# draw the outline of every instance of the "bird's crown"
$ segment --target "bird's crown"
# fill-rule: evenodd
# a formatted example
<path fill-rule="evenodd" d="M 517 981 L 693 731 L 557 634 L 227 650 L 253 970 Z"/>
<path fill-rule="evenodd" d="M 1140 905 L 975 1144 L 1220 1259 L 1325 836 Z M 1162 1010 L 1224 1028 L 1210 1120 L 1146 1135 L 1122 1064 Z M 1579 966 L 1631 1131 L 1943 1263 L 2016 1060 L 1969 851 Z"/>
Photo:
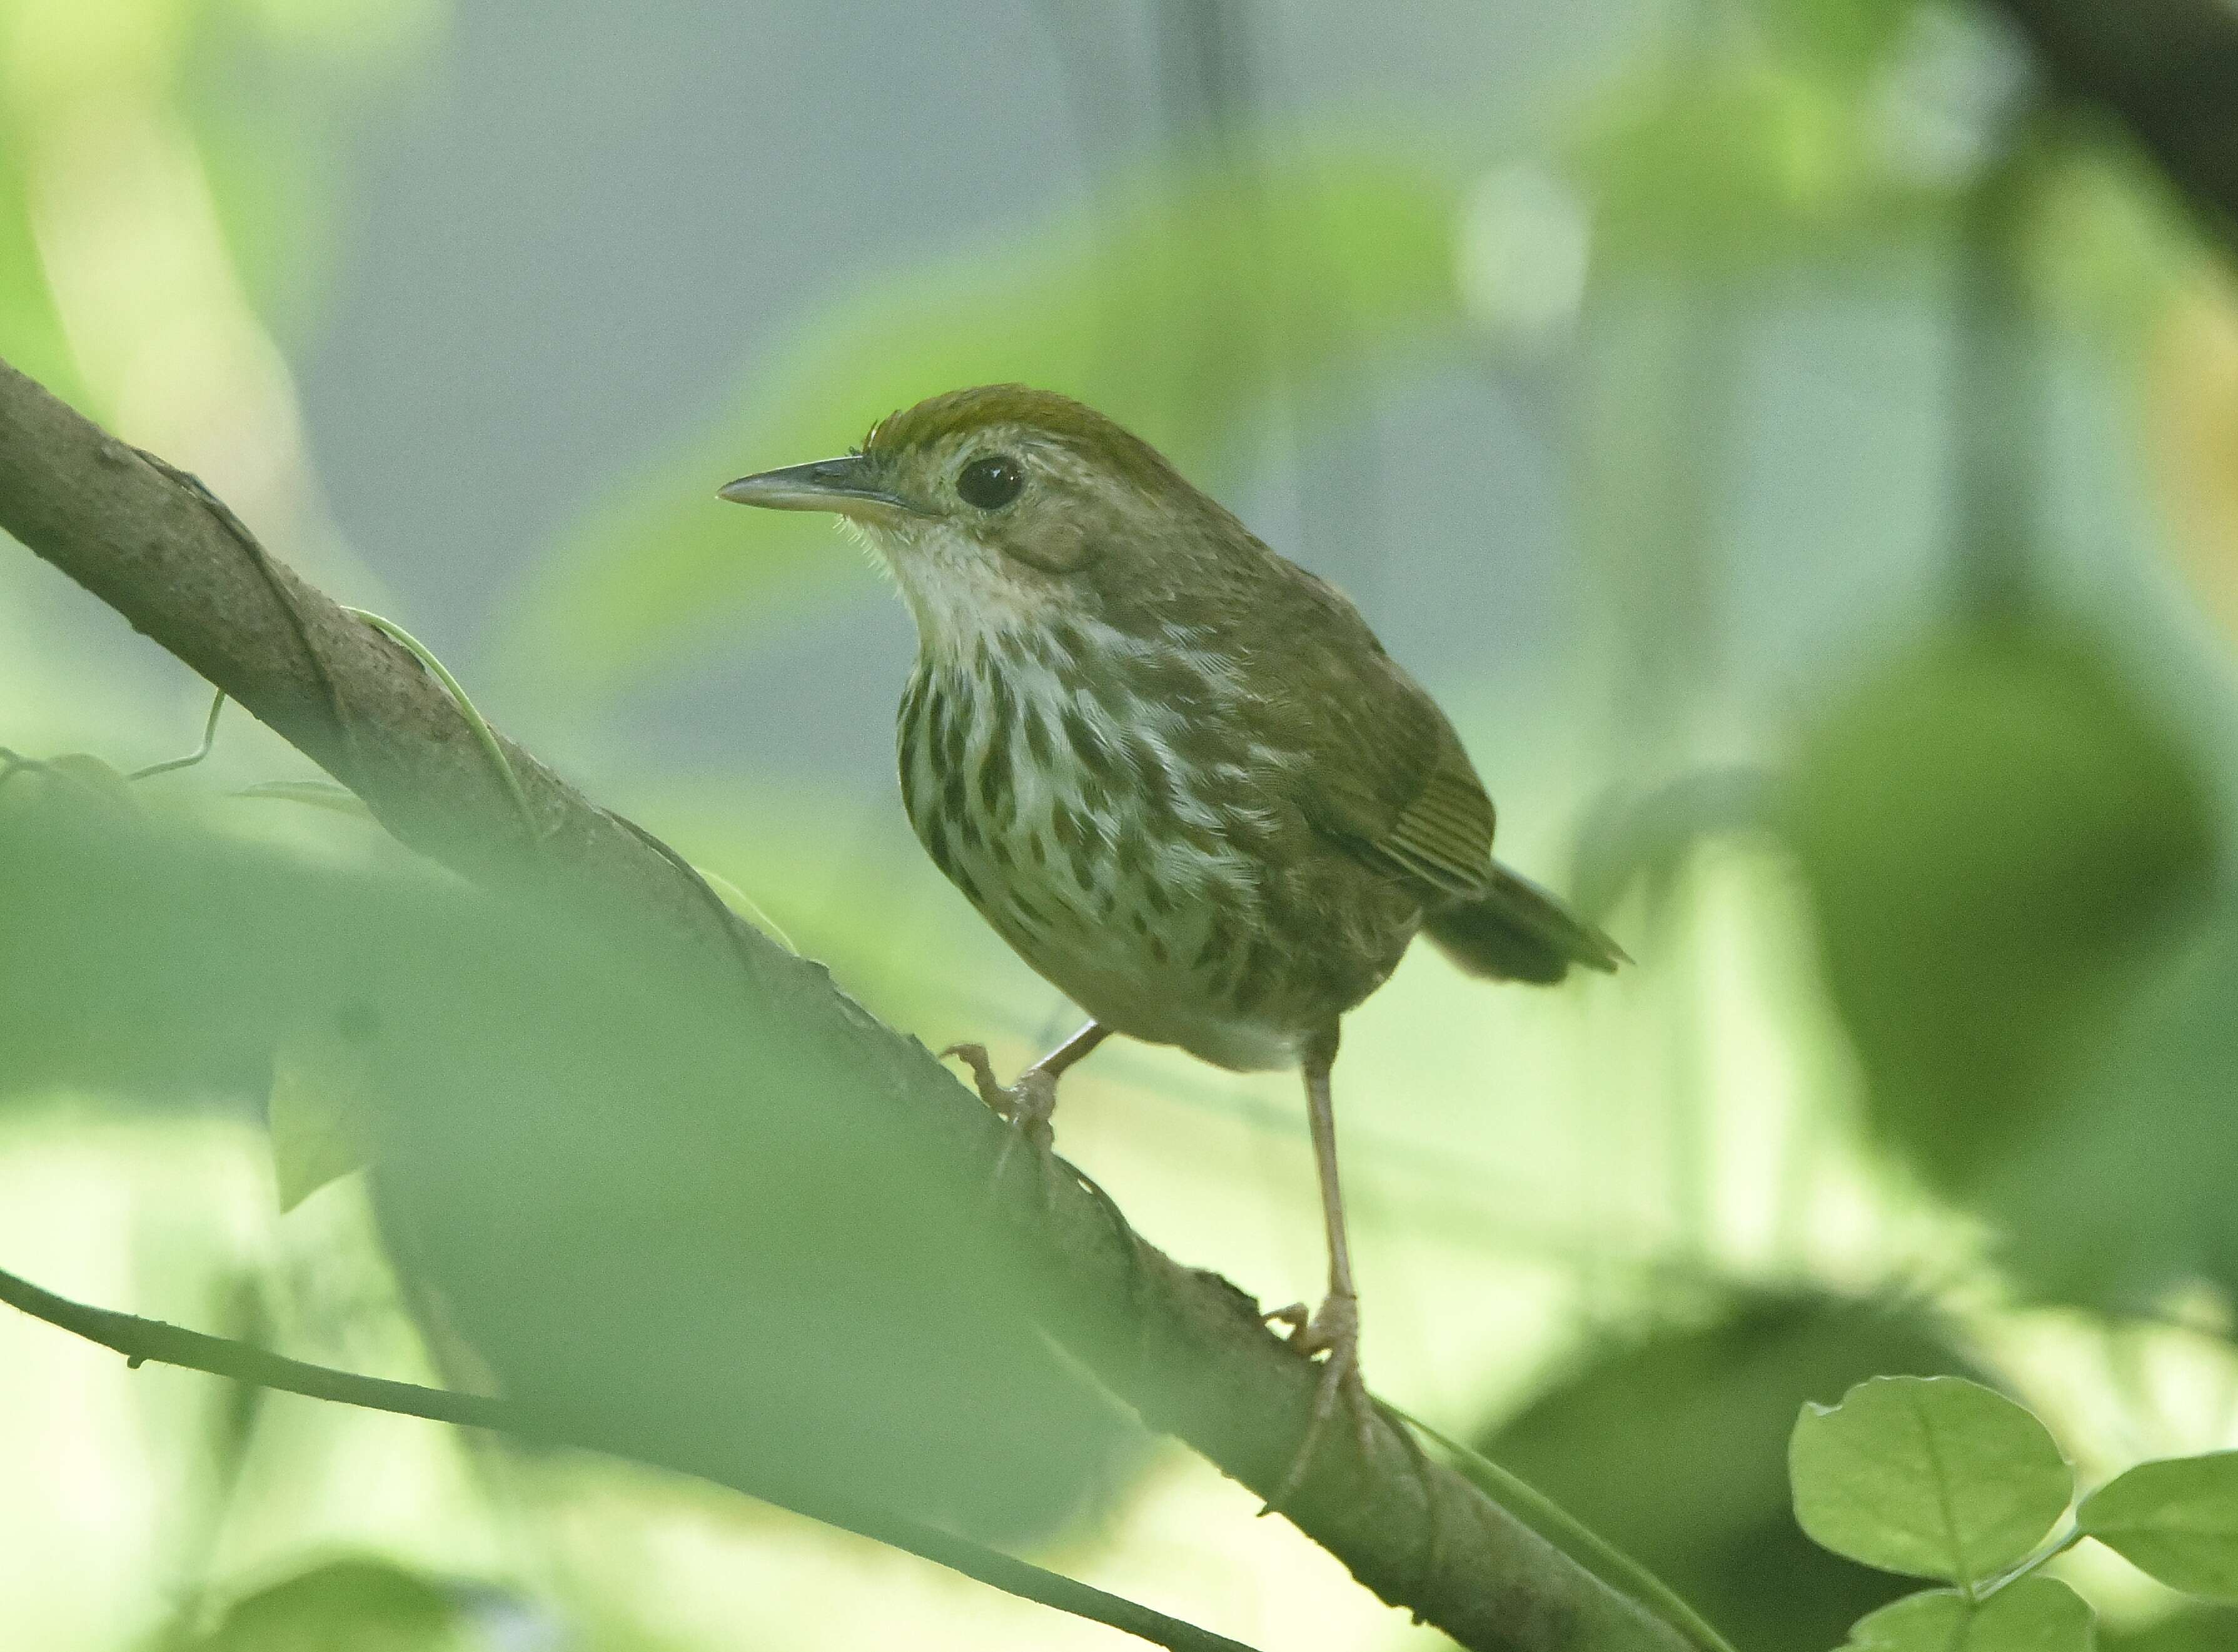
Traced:
<path fill-rule="evenodd" d="M 964 644 L 991 628 L 1008 631 L 1087 617 L 1135 633 L 1171 617 L 1175 601 L 1215 609 L 1248 600 L 1252 586 L 1291 571 L 1218 505 L 1190 485 L 1156 449 L 1103 414 L 1065 395 L 1011 383 L 948 392 L 886 416 L 845 456 L 743 478 L 721 490 L 725 499 L 772 508 L 833 512 L 866 539 L 902 588 L 929 648 Z"/>
<path fill-rule="evenodd" d="M 1000 383 L 944 393 L 887 415 L 872 426 L 857 452 L 885 463 L 981 438 L 1013 438 L 1063 450 L 1078 463 L 1096 467 L 1154 494 L 1187 484 L 1157 449 L 1096 409 L 1063 394 L 1015 383 Z"/>

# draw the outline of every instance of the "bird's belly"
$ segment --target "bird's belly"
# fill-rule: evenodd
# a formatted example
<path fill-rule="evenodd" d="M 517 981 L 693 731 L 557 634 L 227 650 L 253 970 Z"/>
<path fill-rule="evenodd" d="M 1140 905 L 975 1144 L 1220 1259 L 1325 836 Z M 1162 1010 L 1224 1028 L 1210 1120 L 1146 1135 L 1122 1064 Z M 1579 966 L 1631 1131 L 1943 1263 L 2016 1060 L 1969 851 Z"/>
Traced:
<path fill-rule="evenodd" d="M 1131 1038 L 1174 1045 L 1236 1071 L 1286 1067 L 1390 973 L 1420 921 L 1420 909 L 1341 857 L 1331 857 L 1247 763 L 1181 763 L 1169 739 L 1149 739 L 1136 725 L 1156 726 L 1157 707 L 1096 723 L 1033 674 L 983 682 L 922 665 L 902 709 L 899 760 L 904 810 L 934 862 L 1028 963 L 1100 1022 Z"/>
<path fill-rule="evenodd" d="M 1274 951 L 1254 939 L 1260 927 L 1258 874 L 1238 856 L 1189 856 L 1169 845 L 1154 859 L 1136 823 L 1123 818 L 1095 823 L 1077 836 L 1028 829 L 1007 831 L 984 822 L 975 840 L 944 843 L 951 879 L 1027 963 L 1098 1021 L 1131 1038 L 1177 1047 L 1233 1071 L 1294 1066 L 1303 1036 L 1321 1017 L 1297 1014 Z"/>
<path fill-rule="evenodd" d="M 1300 1061 L 1303 1030 L 1233 1005 L 1220 992 L 1221 983 L 1208 972 L 1177 969 L 1145 957 L 1117 958 L 1104 946 L 1073 944 L 1069 938 L 1017 935 L 997 925 L 1024 960 L 1098 1022 L 1142 1041 L 1176 1046 L 1212 1064 L 1236 1072 L 1289 1068 Z"/>
<path fill-rule="evenodd" d="M 1275 995 L 1241 977 L 1251 915 L 1241 891 L 1190 891 L 1186 903 L 1156 885 L 1135 882 L 1113 859 L 1103 859 L 1089 889 L 1069 878 L 1016 882 L 987 891 L 979 909 L 1027 962 L 1100 1023 L 1143 1041 L 1175 1045 L 1217 1065 L 1238 1071 L 1294 1065 L 1301 1028 L 1288 1025 Z"/>

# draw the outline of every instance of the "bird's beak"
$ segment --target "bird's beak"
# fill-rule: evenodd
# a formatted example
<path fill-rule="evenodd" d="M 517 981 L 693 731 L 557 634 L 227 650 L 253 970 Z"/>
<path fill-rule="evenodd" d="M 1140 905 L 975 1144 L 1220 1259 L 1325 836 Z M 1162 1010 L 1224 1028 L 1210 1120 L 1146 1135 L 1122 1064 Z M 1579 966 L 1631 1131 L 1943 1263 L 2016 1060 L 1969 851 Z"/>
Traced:
<path fill-rule="evenodd" d="M 718 490 L 718 497 L 732 502 L 770 509 L 831 512 L 855 518 L 873 518 L 891 512 L 920 516 L 925 512 L 892 492 L 876 486 L 871 461 L 863 455 L 851 455 L 769 471 L 733 480 Z"/>

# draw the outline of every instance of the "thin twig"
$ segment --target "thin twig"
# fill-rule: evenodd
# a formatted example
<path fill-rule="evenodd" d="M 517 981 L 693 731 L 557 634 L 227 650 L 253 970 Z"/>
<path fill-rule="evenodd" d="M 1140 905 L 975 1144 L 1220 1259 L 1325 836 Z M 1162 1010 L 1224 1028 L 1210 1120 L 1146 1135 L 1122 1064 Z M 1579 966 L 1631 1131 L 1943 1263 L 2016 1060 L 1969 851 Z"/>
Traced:
<path fill-rule="evenodd" d="M 125 777 L 129 781 L 137 782 L 162 773 L 174 771 L 197 765 L 208 758 L 214 748 L 217 724 L 228 697 L 222 689 L 215 693 L 206 721 L 201 742 L 196 750 L 186 757 L 157 763 L 130 772 Z"/>
<path fill-rule="evenodd" d="M 0 1300 L 25 1314 L 122 1354 L 133 1370 L 148 1362 L 182 1367 L 267 1389 L 372 1410 L 507 1434 L 539 1444 L 571 1445 L 674 1470 L 677 1465 L 658 1463 L 606 1444 L 570 1437 L 515 1401 L 371 1377 L 285 1358 L 248 1344 L 66 1298 L 0 1269 Z M 775 1496 L 765 1489 L 735 1485 L 727 1488 L 912 1554 L 1012 1594 L 1111 1627 L 1177 1652 L 1253 1652 L 1241 1643 L 903 1516 L 820 1494 Z"/>
<path fill-rule="evenodd" d="M 2000 150 L 1988 162 L 1970 190 L 1955 254 L 1953 360 L 1951 365 L 1953 595 L 1958 612 L 1978 624 L 1997 624 L 2027 618 L 2036 597 L 2046 452 L 2043 354 L 2031 314 L 2028 240 L 2043 185 L 2044 117 L 2030 99 L 2014 110 L 1999 129 Z"/>

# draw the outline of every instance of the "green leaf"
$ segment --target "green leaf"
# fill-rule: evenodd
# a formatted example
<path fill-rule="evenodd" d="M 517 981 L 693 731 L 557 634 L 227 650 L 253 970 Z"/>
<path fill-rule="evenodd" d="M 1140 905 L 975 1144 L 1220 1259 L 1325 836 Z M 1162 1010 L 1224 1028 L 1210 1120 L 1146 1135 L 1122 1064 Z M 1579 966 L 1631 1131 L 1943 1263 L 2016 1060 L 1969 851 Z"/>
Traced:
<path fill-rule="evenodd" d="M 874 419 L 929 395 L 974 384 L 1016 380 L 1080 397 L 1151 440 L 1197 481 L 1237 452 L 1251 412 L 1274 393 L 1358 384 L 1344 369 L 1458 331 L 1457 187 L 1438 162 L 1347 153 L 1259 167 L 1170 167 L 1010 240 L 902 273 L 811 318 L 775 368 L 754 373 L 731 406 L 687 437 L 654 470 L 626 481 L 573 532 L 530 593 L 506 649 L 511 671 L 552 691 L 593 695 L 671 662 L 679 642 L 702 642 L 783 611 L 776 595 L 860 572 L 859 560 L 825 519 L 741 510 L 715 499 L 714 489 L 742 472 L 833 454 L 859 439 Z"/>
<path fill-rule="evenodd" d="M 2194 916 L 2212 881 L 2218 849 L 2214 809 L 2195 743 L 2104 640 L 2080 626 L 2051 620 L 1989 632 L 1955 631 L 1903 649 L 1831 703 L 1800 739 L 1778 809 L 1811 902 L 1826 990 L 1864 1067 L 1871 1124 L 1942 1191 L 1966 1197 L 2041 1128 L 2067 1074 L 2096 1054 L 2136 996 L 2155 949 Z M 2082 1184 L 2056 1185 L 2062 1208 Z"/>
<path fill-rule="evenodd" d="M 2184 1607 L 2149 1623 L 2106 1631 L 2100 1639 L 2108 1652 L 2227 1652 L 2238 1642 L 2238 1610 L 2228 1607 L 2192 1605 Z"/>
<path fill-rule="evenodd" d="M 361 1043 L 345 1026 L 337 1025 L 290 1036 L 275 1047 L 267 1113 L 279 1206 L 284 1213 L 321 1187 L 367 1165 L 371 1160 L 370 1123 L 381 1110 L 367 1068 Z"/>
<path fill-rule="evenodd" d="M 1966 1596 L 1954 1590 L 1937 1590 L 1908 1596 L 1857 1622 L 1843 1652 L 1951 1652 L 1966 1631 L 1971 1608 Z"/>
<path fill-rule="evenodd" d="M 2108 1545 L 2154 1578 L 2174 1588 L 2219 1601 L 2238 1601 L 2238 1450 L 2147 1463 L 2130 1470 L 2087 1497 L 2078 1511 L 2078 1525 L 2084 1533 Z"/>
<path fill-rule="evenodd" d="M 1855 1626 L 1844 1652 L 2089 1652 L 2094 1643 L 2092 1615 L 2087 1604 L 2063 1583 L 2034 1576 L 2009 1586 L 1978 1605 L 1954 1589 L 1915 1594 L 1871 1615 Z"/>
<path fill-rule="evenodd" d="M 1475 1438 L 1479 1450 L 1536 1487 L 1666 1582 L 1738 1647 L 1820 1648 L 1838 1641 L 1854 1621 L 1914 1586 L 1815 1545 L 1795 1526 L 1786 1467 L 1791 1422 L 1806 1398 L 1839 1393 L 1874 1374 L 1969 1374 L 1950 1325 L 1913 1303 L 1781 1290 L 1737 1292 L 1708 1312 L 1692 1303 L 1639 1335 L 1587 1351 L 1526 1407 Z"/>
<path fill-rule="evenodd" d="M 1979 1608 L 1957 1652 L 2089 1652 L 2095 1642 L 2094 1615 L 2088 1604 L 2064 1583 L 2049 1577 L 2031 1576 L 2003 1589 Z"/>
<path fill-rule="evenodd" d="M 730 968 L 705 969 L 612 921 L 595 926 L 561 894 L 508 898 L 420 872 L 370 874 L 179 823 L 153 806 L 142 816 L 0 814 L 0 1095 L 51 1088 L 204 1099 L 261 1081 L 276 1046 L 296 1065 L 314 1126 L 324 1110 L 374 1150 L 381 1173 L 370 1185 L 418 1302 L 440 1302 L 445 1339 L 469 1347 L 493 1383 L 573 1437 L 729 1483 L 939 1521 L 958 1536 L 1038 1538 L 1080 1515 L 1142 1434 L 1047 1346 L 1031 1279 L 990 1197 L 986 1166 L 946 1123 L 897 1106 L 904 1061 L 944 1083 L 923 1050 L 870 1041 L 814 967 L 759 942 L 741 942 L 750 993 Z M 521 881 L 557 875 L 542 859 L 510 871 Z"/>
<path fill-rule="evenodd" d="M 1820 1544 L 1885 1570 L 1971 1584 L 1989 1580 L 2030 1554 L 2067 1507 L 2073 1492 L 2072 1471 L 2049 1433 L 2026 1409 L 1981 1385 L 1956 1378 L 1878 1378 L 1853 1387 L 1836 1408 L 1804 1405 L 1790 1443 L 1790 1470 L 1798 1523 Z"/>
<path fill-rule="evenodd" d="M 295 1649 L 318 1647 L 332 1652 L 463 1652 L 473 1642 L 469 1617 L 456 1590 L 376 1559 L 349 1557 L 328 1561 L 236 1601 L 209 1635 L 194 1643 L 194 1652 L 294 1652 Z"/>
<path fill-rule="evenodd" d="M 2100 1050 L 2055 1077 L 2036 1135 L 1993 1166 L 1969 1201 L 2008 1239 L 2003 1252 L 2036 1295 L 2125 1311 L 2173 1287 L 2204 1279 L 2227 1290 L 2238 1284 L 2238 1202 L 2232 1201 L 2227 1167 L 2238 1150 L 2238 1110 L 2230 1107 L 2230 1078 L 2238 1059 L 2238 905 L 2225 898 L 2202 936 L 2162 967 Z"/>
<path fill-rule="evenodd" d="M 2095 1642 L 2095 1617 L 2089 1605 L 2068 1585 L 2056 1579 L 2031 1576 L 2000 1591 L 1977 1609 L 1961 1652 L 2089 1652 Z"/>

